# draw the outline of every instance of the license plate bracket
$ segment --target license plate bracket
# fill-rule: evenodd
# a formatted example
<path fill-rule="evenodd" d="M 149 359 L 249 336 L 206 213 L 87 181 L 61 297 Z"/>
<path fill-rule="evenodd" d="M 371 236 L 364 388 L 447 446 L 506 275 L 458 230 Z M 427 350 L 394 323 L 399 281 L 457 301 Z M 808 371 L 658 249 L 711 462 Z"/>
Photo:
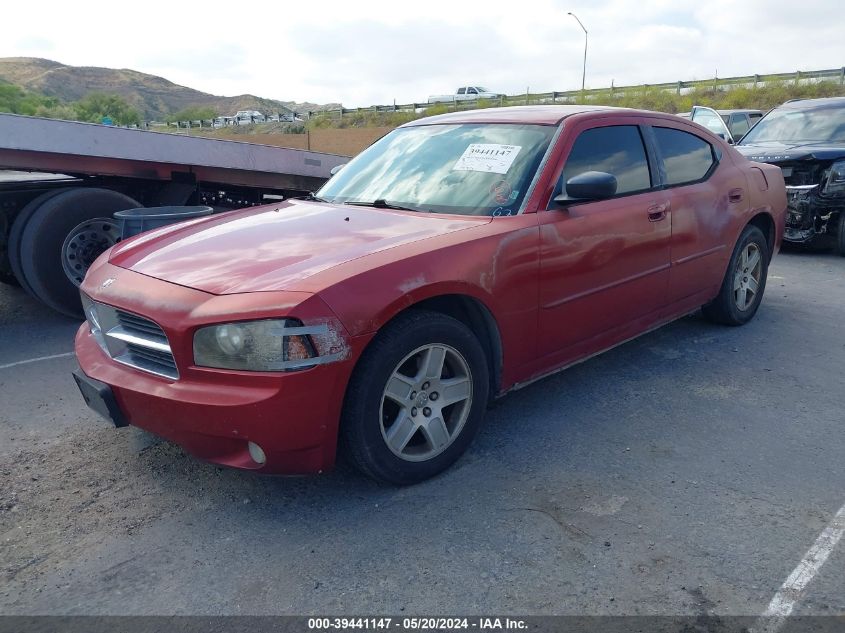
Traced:
<path fill-rule="evenodd" d="M 88 406 L 118 428 L 128 426 L 128 422 L 117 402 L 111 387 L 107 384 L 89 377 L 82 372 L 78 370 L 73 372 L 73 376 L 83 398 Z"/>

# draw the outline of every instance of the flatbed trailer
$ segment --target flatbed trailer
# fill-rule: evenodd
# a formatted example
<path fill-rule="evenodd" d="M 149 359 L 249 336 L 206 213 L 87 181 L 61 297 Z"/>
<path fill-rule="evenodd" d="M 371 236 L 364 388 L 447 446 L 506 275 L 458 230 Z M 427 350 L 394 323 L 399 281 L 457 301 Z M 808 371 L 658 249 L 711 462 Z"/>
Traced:
<path fill-rule="evenodd" d="M 18 284 L 39 300 L 64 314 L 79 315 L 81 309 L 76 287 L 93 259 L 119 239 L 119 227 L 111 214 L 127 208 L 206 205 L 218 212 L 269 203 L 316 190 L 330 177 L 332 168 L 348 162 L 346 156 L 248 143 L 6 114 L 0 114 L 0 281 Z"/>

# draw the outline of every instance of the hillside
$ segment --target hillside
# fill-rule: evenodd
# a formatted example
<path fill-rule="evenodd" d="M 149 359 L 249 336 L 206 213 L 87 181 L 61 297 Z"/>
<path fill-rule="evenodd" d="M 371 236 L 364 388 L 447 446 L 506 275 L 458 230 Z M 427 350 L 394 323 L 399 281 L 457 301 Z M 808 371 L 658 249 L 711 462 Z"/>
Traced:
<path fill-rule="evenodd" d="M 220 115 L 231 114 L 239 110 L 256 110 L 272 112 L 282 107 L 292 109 L 299 112 L 337 107 L 337 104 L 322 105 L 267 99 L 251 95 L 241 95 L 229 97 L 213 95 L 173 83 L 164 78 L 127 69 L 113 69 L 97 67 L 75 67 L 44 59 L 13 57 L 0 59 L 0 82 L 4 81 L 30 91 L 53 97 L 63 102 L 76 101 L 93 92 L 119 95 L 137 109 L 145 120 L 159 120 L 190 106 L 211 107 Z"/>

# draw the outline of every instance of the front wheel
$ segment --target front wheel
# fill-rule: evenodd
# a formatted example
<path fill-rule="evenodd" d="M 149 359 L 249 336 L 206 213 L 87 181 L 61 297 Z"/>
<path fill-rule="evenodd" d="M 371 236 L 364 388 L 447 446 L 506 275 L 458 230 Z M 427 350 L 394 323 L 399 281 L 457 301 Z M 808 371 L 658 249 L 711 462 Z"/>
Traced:
<path fill-rule="evenodd" d="M 749 225 L 743 231 L 735 247 L 719 293 L 714 300 L 701 308 L 705 317 L 714 322 L 729 325 L 743 325 L 754 317 L 762 299 L 766 283 L 770 256 L 767 241 L 761 230 L 753 225 Z"/>
<path fill-rule="evenodd" d="M 348 387 L 341 424 L 341 439 L 352 462 L 364 473 L 381 482 L 400 485 L 416 483 L 433 476 L 450 466 L 467 448 L 480 427 L 486 407 L 489 391 L 489 375 L 485 353 L 477 338 L 463 323 L 440 313 L 425 311 L 413 311 L 399 317 L 380 332 L 359 361 Z"/>

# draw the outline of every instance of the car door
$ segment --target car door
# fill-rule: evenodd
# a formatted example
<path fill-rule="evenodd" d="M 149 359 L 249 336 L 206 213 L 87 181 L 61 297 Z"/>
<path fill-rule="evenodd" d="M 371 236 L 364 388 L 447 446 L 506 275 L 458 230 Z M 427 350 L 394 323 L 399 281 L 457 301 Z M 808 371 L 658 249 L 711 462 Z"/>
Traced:
<path fill-rule="evenodd" d="M 657 182 L 656 163 L 649 161 L 639 120 L 633 117 L 617 117 L 612 124 L 582 123 L 568 134 L 570 148 L 564 148 L 562 161 L 558 167 L 555 194 L 566 191 L 565 183 L 572 177 L 590 171 L 606 172 L 614 175 L 618 183 L 616 195 L 607 199 L 587 201 L 575 199 L 560 205 L 551 200 L 547 211 L 541 212 L 540 229 L 541 254 L 539 300 L 539 355 L 558 353 L 554 363 L 603 349 L 619 341 L 621 332 L 630 331 L 629 337 L 645 329 L 665 305 L 668 282 L 671 210 L 663 193 L 654 188 Z"/>
<path fill-rule="evenodd" d="M 694 122 L 703 126 L 729 143 L 734 144 L 735 140 L 725 120 L 716 111 L 711 108 L 700 106 L 694 106 L 691 112 L 690 119 Z"/>
<path fill-rule="evenodd" d="M 721 151 L 704 137 L 683 124 L 666 121 L 655 122 L 650 129 L 660 163 L 664 189 L 672 208 L 671 268 L 669 290 L 669 304 L 677 304 L 701 295 L 709 295 L 721 283 L 725 261 L 732 245 L 728 244 L 729 228 L 737 213 L 748 206 L 745 191 L 747 184 L 742 173 L 729 163 L 721 165 Z"/>

